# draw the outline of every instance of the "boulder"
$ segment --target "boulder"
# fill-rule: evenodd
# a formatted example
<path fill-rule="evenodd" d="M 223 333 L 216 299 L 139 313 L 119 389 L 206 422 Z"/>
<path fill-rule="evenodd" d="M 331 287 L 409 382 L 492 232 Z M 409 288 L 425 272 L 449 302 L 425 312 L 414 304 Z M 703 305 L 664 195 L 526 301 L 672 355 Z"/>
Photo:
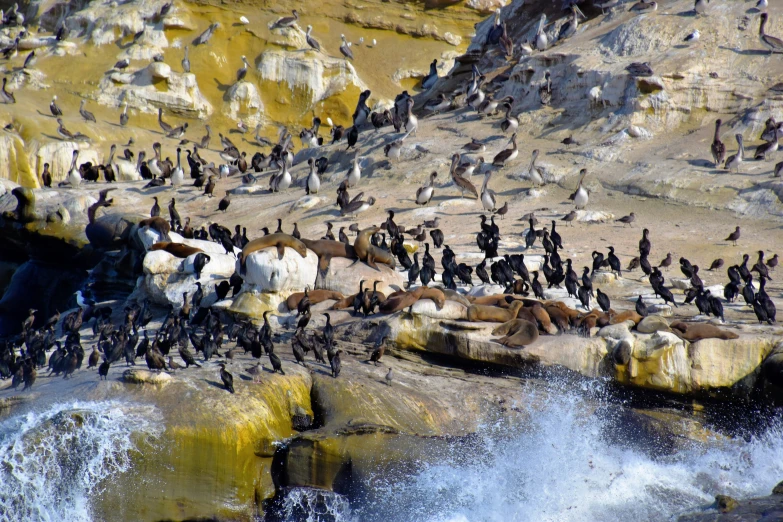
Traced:
<path fill-rule="evenodd" d="M 316 104 L 344 91 L 351 86 L 362 91 L 368 88 L 359 78 L 352 64 L 345 60 L 321 54 L 305 52 L 289 52 L 281 50 L 267 50 L 262 53 L 258 63 L 258 69 L 261 79 L 280 84 L 285 83 L 295 96 L 309 98 L 309 109 L 314 108 Z M 306 46 L 304 42 L 296 48 L 302 48 Z"/>
<path fill-rule="evenodd" d="M 242 119 L 246 124 L 253 125 L 260 123 L 264 106 L 258 91 L 255 85 L 248 81 L 235 82 L 230 88 L 225 95 L 226 106 L 224 112 L 231 118 L 235 120 Z"/>
<path fill-rule="evenodd" d="M 35 188 L 39 188 L 40 186 L 36 172 L 29 162 L 27 153 L 24 148 L 24 143 L 19 136 L 9 133 L 2 133 L 0 136 L 0 178 L 9 180 L 15 183 L 26 187 Z"/>
<path fill-rule="evenodd" d="M 345 258 L 332 258 L 325 278 L 319 276 L 315 283 L 317 289 L 321 289 L 337 291 L 347 296 L 358 292 L 360 281 L 365 280 L 365 287 L 372 288 L 375 281 L 379 281 L 377 290 L 387 296 L 396 291 L 404 289 L 405 278 L 403 274 L 380 263 L 377 270 L 363 262 Z M 314 254 L 309 250 L 308 254 Z"/>
<path fill-rule="evenodd" d="M 152 78 L 161 79 L 166 79 L 170 78 L 172 74 L 171 67 L 167 64 L 163 62 L 152 62 L 148 67 L 149 73 Z"/>
<path fill-rule="evenodd" d="M 278 253 L 276 248 L 270 247 L 251 253 L 245 261 L 245 274 L 244 279 L 246 284 L 261 292 L 280 293 L 284 301 L 292 292 L 300 292 L 307 286 L 313 287 L 316 280 L 318 258 L 314 252 L 308 250 L 305 258 L 291 248 L 286 248 L 282 259 L 278 259 Z"/>
<path fill-rule="evenodd" d="M 636 327 L 636 330 L 641 333 L 650 334 L 659 331 L 671 331 L 667 320 L 660 316 L 649 316 L 642 319 Z"/>
<path fill-rule="evenodd" d="M 89 162 L 93 164 L 102 164 L 103 155 L 90 144 L 83 142 L 49 141 L 43 142 L 32 140 L 29 146 L 29 152 L 27 156 L 30 163 L 30 168 L 38 179 L 37 173 L 43 172 L 44 163 L 49 163 L 54 186 L 57 182 L 66 180 L 72 160 L 74 150 L 79 150 L 78 164 Z M 73 124 L 69 122 L 67 127 L 74 132 L 82 132 L 95 140 L 94 130 L 80 122 Z"/>

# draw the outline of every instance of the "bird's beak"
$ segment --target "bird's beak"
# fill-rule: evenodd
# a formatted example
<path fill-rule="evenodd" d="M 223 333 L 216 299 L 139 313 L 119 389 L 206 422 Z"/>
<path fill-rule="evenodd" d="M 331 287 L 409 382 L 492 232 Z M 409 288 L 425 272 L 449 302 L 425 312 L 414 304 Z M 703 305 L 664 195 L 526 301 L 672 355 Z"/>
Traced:
<path fill-rule="evenodd" d="M 576 4 L 573 4 L 573 7 L 578 16 L 582 16 L 581 17 L 586 20 L 587 18 L 581 11 Z"/>

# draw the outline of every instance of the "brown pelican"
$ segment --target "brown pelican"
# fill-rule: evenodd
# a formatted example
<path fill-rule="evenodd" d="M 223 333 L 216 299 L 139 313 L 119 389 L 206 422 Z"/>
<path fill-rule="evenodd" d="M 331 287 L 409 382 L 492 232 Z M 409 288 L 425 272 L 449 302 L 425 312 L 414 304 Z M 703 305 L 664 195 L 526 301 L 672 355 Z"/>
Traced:
<path fill-rule="evenodd" d="M 351 48 L 351 43 L 346 41 L 345 37 L 342 33 L 341 36 L 342 44 L 339 49 L 343 56 L 347 59 L 353 60 L 354 58 Z"/>
<path fill-rule="evenodd" d="M 558 40 L 563 40 L 568 38 L 574 35 L 578 28 L 578 20 L 579 16 L 586 19 L 585 15 L 581 12 L 576 3 L 572 3 L 570 7 L 572 14 L 572 19 L 564 24 L 561 28 L 558 36 Z"/>
<path fill-rule="evenodd" d="M 484 208 L 488 211 L 494 212 L 497 209 L 496 202 L 497 204 L 495 192 L 488 188 L 488 184 L 492 174 L 492 172 L 490 169 L 485 175 L 484 181 L 482 186 L 481 195 L 481 201 Z"/>
<path fill-rule="evenodd" d="M 732 155 L 728 157 L 725 163 L 724 168 L 730 171 L 734 169 L 739 173 L 739 167 L 744 159 L 744 148 L 742 135 L 738 133 L 735 135 L 738 145 L 738 150 L 737 154 Z"/>
<path fill-rule="evenodd" d="M 516 132 L 519 125 L 519 121 L 518 118 L 511 116 L 511 111 L 512 107 L 510 103 L 505 103 L 504 107 L 506 111 L 504 119 L 500 126 L 503 132 Z"/>
<path fill-rule="evenodd" d="M 494 157 L 492 162 L 493 166 L 499 167 L 503 167 L 505 163 L 509 162 L 513 160 L 517 157 L 518 153 L 517 142 L 517 135 L 515 132 L 510 139 L 510 143 L 513 147 L 505 149 L 499 153 Z"/>
<path fill-rule="evenodd" d="M 452 158 L 452 164 L 450 170 L 450 174 L 454 182 L 461 190 L 461 197 L 464 197 L 464 193 L 466 190 L 471 193 L 478 199 L 478 192 L 473 184 L 468 180 L 460 176 L 456 172 L 456 168 L 460 158 L 460 154 L 454 154 Z"/>
<path fill-rule="evenodd" d="M 587 169 L 581 169 L 580 173 L 581 175 L 577 187 L 576 191 L 572 194 L 570 198 L 574 201 L 575 207 L 579 210 L 584 209 L 588 202 L 589 198 L 589 194 L 587 190 L 583 185 L 583 181 L 587 173 Z"/>
<path fill-rule="evenodd" d="M 293 27 L 296 22 L 298 21 L 299 17 L 297 10 L 292 10 L 293 16 L 280 18 L 272 25 L 271 29 L 282 28 L 286 28 Z"/>
<path fill-rule="evenodd" d="M 242 54 L 241 59 L 243 63 L 243 67 L 238 70 L 236 75 L 237 83 L 243 81 L 247 74 L 248 70 L 250 66 L 246 58 L 247 57 Z"/>
<path fill-rule="evenodd" d="M 184 52 L 184 56 L 181 62 L 182 68 L 183 68 L 183 72 L 188 73 L 190 73 L 191 69 L 191 64 L 189 58 L 189 46 L 185 46 Z"/>
<path fill-rule="evenodd" d="M 127 101 L 123 106 L 123 110 L 120 116 L 120 125 L 124 127 L 128 122 L 127 105 Z"/>
<path fill-rule="evenodd" d="M 312 30 L 312 26 L 308 24 L 306 34 L 306 41 L 309 46 L 316 51 L 320 51 L 321 49 L 319 42 L 311 35 Z"/>
<path fill-rule="evenodd" d="M 63 115 L 62 111 L 59 107 L 56 102 L 57 101 L 57 97 L 58 96 L 54 95 L 51 102 L 49 107 L 51 112 L 55 117 L 59 117 Z"/>
<path fill-rule="evenodd" d="M 761 42 L 770 52 L 770 54 L 775 53 L 783 53 L 783 40 L 766 34 L 765 31 L 765 27 L 768 20 L 768 13 L 762 13 L 760 17 L 759 36 Z"/>
<path fill-rule="evenodd" d="M 536 38 L 535 43 L 537 50 L 542 51 L 546 50 L 548 43 L 548 39 L 544 29 L 546 22 L 546 15 L 542 14 L 536 34 Z"/>
<path fill-rule="evenodd" d="M 95 116 L 90 112 L 86 110 L 85 109 L 86 101 L 84 98 L 81 102 L 79 111 L 81 116 L 87 121 L 94 122 L 96 122 Z"/>
<path fill-rule="evenodd" d="M 539 154 L 539 150 L 535 149 L 532 154 L 531 162 L 528 169 L 528 178 L 533 182 L 534 186 L 539 186 L 544 184 L 543 174 L 545 170 L 541 167 L 539 167 L 535 164 Z"/>
<path fill-rule="evenodd" d="M 428 182 L 423 186 L 418 188 L 416 195 L 416 203 L 419 205 L 427 205 L 433 197 L 434 191 L 434 181 L 437 176 L 437 172 L 432 172 L 429 177 Z"/>

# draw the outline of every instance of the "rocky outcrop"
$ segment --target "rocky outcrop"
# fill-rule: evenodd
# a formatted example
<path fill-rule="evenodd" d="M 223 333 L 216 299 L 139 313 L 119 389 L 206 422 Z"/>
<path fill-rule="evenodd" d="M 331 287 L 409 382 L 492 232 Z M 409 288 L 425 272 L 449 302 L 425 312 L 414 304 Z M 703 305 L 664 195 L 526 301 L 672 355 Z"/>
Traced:
<path fill-rule="evenodd" d="M 353 66 L 348 61 L 313 52 L 291 52 L 270 49 L 263 52 L 258 61 L 258 72 L 263 80 L 287 85 L 293 95 L 309 100 L 309 105 L 303 109 L 303 113 L 309 111 L 317 104 L 348 89 L 355 89 L 357 93 L 366 89 L 366 85 L 359 79 Z"/>
<path fill-rule="evenodd" d="M 205 118 L 214 112 L 212 106 L 200 92 L 195 74 L 174 72 L 166 63 L 154 62 L 145 68 L 132 73 L 111 72 L 103 77 L 95 96 L 99 103 L 112 107 L 119 107 L 126 103 L 132 108 L 145 112 L 155 113 L 161 107 L 178 115 L 195 118 Z"/>
<path fill-rule="evenodd" d="M 399 313 L 388 319 L 390 335 L 401 349 L 432 352 L 472 361 L 521 368 L 532 364 L 547 367 L 562 367 L 588 377 L 610 377 L 620 384 L 641 388 L 695 396 L 724 396 L 748 397 L 755 387 L 763 383 L 761 368 L 777 344 L 774 338 L 755 335 L 742 335 L 735 339 L 705 339 L 691 343 L 668 331 L 659 330 L 646 334 L 630 330 L 624 323 L 608 326 L 598 331 L 596 337 L 586 338 L 570 334 L 550 336 L 542 334 L 536 341 L 522 349 L 505 347 L 492 340 L 491 332 L 497 323 L 469 322 L 462 319 L 458 303 L 451 304 L 448 311 L 439 309 L 426 300 L 414 305 L 413 314 Z M 775 372 L 774 383 L 780 381 Z M 645 329 L 651 329 L 647 320 Z"/>

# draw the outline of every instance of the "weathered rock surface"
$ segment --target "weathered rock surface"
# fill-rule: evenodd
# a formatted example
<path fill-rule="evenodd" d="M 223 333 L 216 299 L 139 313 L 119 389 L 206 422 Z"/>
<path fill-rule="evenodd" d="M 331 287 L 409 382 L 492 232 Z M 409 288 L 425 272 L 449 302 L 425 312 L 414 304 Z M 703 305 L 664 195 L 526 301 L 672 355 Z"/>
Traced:
<path fill-rule="evenodd" d="M 337 291 L 345 295 L 358 293 L 360 281 L 365 280 L 365 288 L 372 289 L 375 281 L 379 282 L 377 290 L 387 296 L 396 291 L 403 289 L 405 280 L 402 274 L 382 264 L 377 264 L 377 270 L 363 262 L 344 258 L 332 258 L 325 278 L 318 277 L 315 288 Z"/>

